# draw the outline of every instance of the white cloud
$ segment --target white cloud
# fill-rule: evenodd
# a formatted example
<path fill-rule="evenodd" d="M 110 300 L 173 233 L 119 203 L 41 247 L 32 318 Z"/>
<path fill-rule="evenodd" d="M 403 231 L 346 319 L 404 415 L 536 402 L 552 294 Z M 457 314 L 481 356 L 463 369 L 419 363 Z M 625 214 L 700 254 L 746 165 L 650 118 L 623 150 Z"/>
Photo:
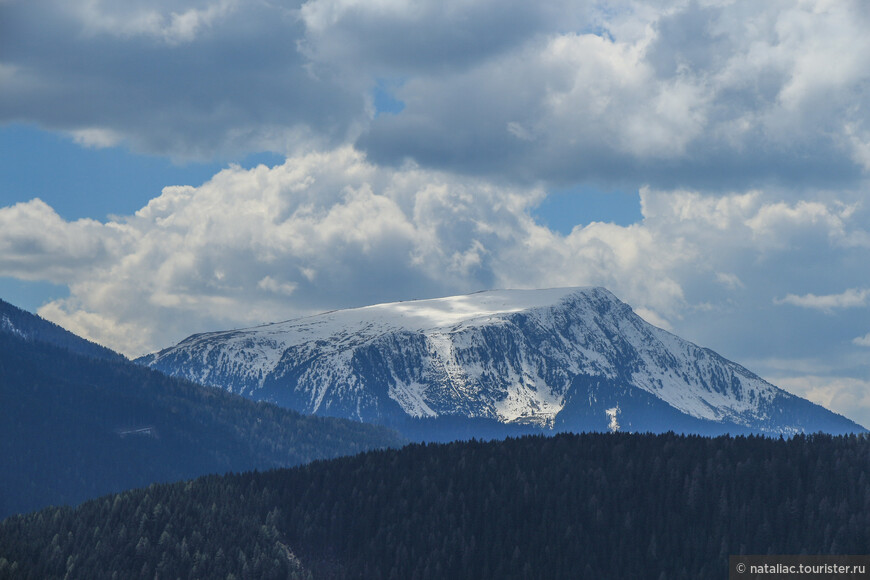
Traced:
<path fill-rule="evenodd" d="M 172 343 L 195 331 L 271 321 L 331 308 L 500 287 L 524 287 L 602 284 L 612 288 L 664 327 L 668 323 L 654 312 L 675 315 L 681 296 L 680 284 L 669 275 L 669 265 L 685 259 L 679 248 L 646 229 L 593 223 L 563 238 L 536 224 L 529 212 L 542 194 L 539 190 L 517 189 L 407 166 L 398 171 L 375 167 L 351 147 L 292 158 L 273 168 L 228 168 L 200 187 L 168 187 L 134 215 L 103 223 L 87 220 L 67 223 L 39 200 L 0 210 L 0 246 L 6 248 L 0 274 L 68 283 L 71 297 L 46 305 L 40 312 L 73 330 L 131 354 Z"/>
<path fill-rule="evenodd" d="M 104 225 L 94 220 L 83 219 L 72 222 L 65 221 L 50 207 L 39 199 L 0 208 L 0 273 L 28 280 L 44 280 L 60 284 L 66 284 L 89 275 L 88 268 L 110 263 L 122 253 L 121 247 L 125 244 L 125 229 L 116 224 Z"/>
<path fill-rule="evenodd" d="M 842 213 L 843 203 L 820 203 L 809 214 L 837 219 L 808 219 L 800 204 L 784 205 L 773 195 L 758 191 L 714 197 L 687 191 L 642 190 L 643 221 L 629 226 L 592 222 L 562 236 L 538 224 L 529 213 L 544 193 L 539 189 L 513 188 L 480 179 L 458 177 L 409 164 L 397 170 L 370 164 L 360 152 L 347 147 L 289 158 L 282 166 L 249 169 L 230 167 L 199 187 L 168 187 L 134 215 L 102 223 L 91 220 L 65 221 L 40 200 L 0 209 L 0 274 L 70 285 L 71 297 L 44 307 L 47 315 L 127 353 L 164 346 L 196 331 L 272 321 L 321 310 L 393 300 L 458 293 L 496 287 L 605 285 L 656 324 L 680 332 L 700 316 L 733 306 L 734 288 L 746 289 L 739 296 L 754 295 L 794 261 L 806 264 L 799 241 L 808 236 L 828 240 L 827 264 L 839 253 L 857 251 L 837 244 L 831 230 L 847 236 L 864 221 L 861 212 Z M 857 290 L 828 300 L 829 308 L 865 299 L 870 293 Z M 141 329 L 130 341 L 115 329 L 131 325 Z M 771 237 L 771 243 L 759 245 L 754 239 L 760 231 Z M 715 336 L 714 328 L 690 337 Z M 716 301 L 716 290 L 729 290 Z M 796 297 L 787 302 L 813 301 Z"/>
<path fill-rule="evenodd" d="M 823 295 L 808 294 L 801 296 L 793 294 L 788 294 L 784 298 L 775 300 L 775 304 L 787 304 L 804 308 L 816 309 L 828 312 L 838 309 L 864 307 L 866 306 L 870 295 L 870 289 L 849 289 L 839 294 Z"/>
<path fill-rule="evenodd" d="M 82 146 L 96 148 L 106 148 L 118 145 L 122 140 L 122 136 L 116 132 L 109 129 L 93 128 L 87 128 L 70 131 L 74 141 Z"/>
<path fill-rule="evenodd" d="M 854 338 L 852 341 L 853 344 L 860 346 L 866 347 L 870 347 L 870 333 L 863 336 Z"/>

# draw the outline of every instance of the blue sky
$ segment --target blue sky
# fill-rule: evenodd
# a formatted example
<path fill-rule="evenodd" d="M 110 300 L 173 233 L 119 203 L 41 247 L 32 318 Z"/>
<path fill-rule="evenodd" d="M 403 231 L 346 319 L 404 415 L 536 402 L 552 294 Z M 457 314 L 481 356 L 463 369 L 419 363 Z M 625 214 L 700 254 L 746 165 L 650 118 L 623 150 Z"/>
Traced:
<path fill-rule="evenodd" d="M 635 1 L 587 2 L 325 0 L 281 4 L 230 0 L 96 0 L 88 2 L 1 0 L 0 19 L 0 296 L 128 355 L 143 354 L 200 331 L 256 324 L 336 308 L 505 287 L 606 286 L 650 321 L 732 358 L 779 386 L 870 424 L 870 236 L 867 197 L 870 162 L 870 42 L 865 35 L 870 15 L 862 2 Z"/>

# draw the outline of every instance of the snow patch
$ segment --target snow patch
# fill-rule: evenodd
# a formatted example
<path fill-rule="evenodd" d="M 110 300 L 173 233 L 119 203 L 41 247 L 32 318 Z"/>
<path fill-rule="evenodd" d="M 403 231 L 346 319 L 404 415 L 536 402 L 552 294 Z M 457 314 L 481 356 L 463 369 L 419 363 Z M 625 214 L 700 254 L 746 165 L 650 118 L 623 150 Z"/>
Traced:
<path fill-rule="evenodd" d="M 19 336 L 23 338 L 27 338 L 26 334 L 17 328 L 5 313 L 0 321 L 0 330 Z"/>

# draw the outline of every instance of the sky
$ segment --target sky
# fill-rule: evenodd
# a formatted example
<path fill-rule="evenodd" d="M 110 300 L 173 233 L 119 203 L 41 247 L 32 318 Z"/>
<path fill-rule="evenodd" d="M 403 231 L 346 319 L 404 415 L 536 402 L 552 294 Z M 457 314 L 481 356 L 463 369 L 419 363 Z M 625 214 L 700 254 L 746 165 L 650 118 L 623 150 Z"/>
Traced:
<path fill-rule="evenodd" d="M 0 297 L 132 357 L 171 345 L 194 333 L 278 321 L 332 309 L 501 288 L 605 286 L 652 323 L 714 350 L 786 389 L 870 427 L 870 36 L 870 5 L 859 1 L 727 1 L 310 0 L 306 2 L 271 0 L 0 0 Z"/>

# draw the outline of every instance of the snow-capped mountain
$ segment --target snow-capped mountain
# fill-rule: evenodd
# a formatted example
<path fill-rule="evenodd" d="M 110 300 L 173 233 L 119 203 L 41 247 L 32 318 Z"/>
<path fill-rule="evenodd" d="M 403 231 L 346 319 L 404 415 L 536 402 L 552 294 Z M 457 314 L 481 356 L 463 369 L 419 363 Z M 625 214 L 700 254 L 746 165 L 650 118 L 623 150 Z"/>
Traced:
<path fill-rule="evenodd" d="M 395 423 L 407 418 L 460 417 L 491 419 L 504 424 L 524 424 L 563 430 L 599 430 L 793 433 L 803 431 L 849 432 L 864 431 L 860 426 L 821 407 L 782 391 L 739 365 L 649 324 L 605 288 L 563 288 L 540 290 L 499 290 L 445 298 L 392 303 L 338 311 L 247 329 L 194 335 L 170 348 L 137 360 L 161 371 L 308 413 L 352 418 L 368 422 Z"/>

